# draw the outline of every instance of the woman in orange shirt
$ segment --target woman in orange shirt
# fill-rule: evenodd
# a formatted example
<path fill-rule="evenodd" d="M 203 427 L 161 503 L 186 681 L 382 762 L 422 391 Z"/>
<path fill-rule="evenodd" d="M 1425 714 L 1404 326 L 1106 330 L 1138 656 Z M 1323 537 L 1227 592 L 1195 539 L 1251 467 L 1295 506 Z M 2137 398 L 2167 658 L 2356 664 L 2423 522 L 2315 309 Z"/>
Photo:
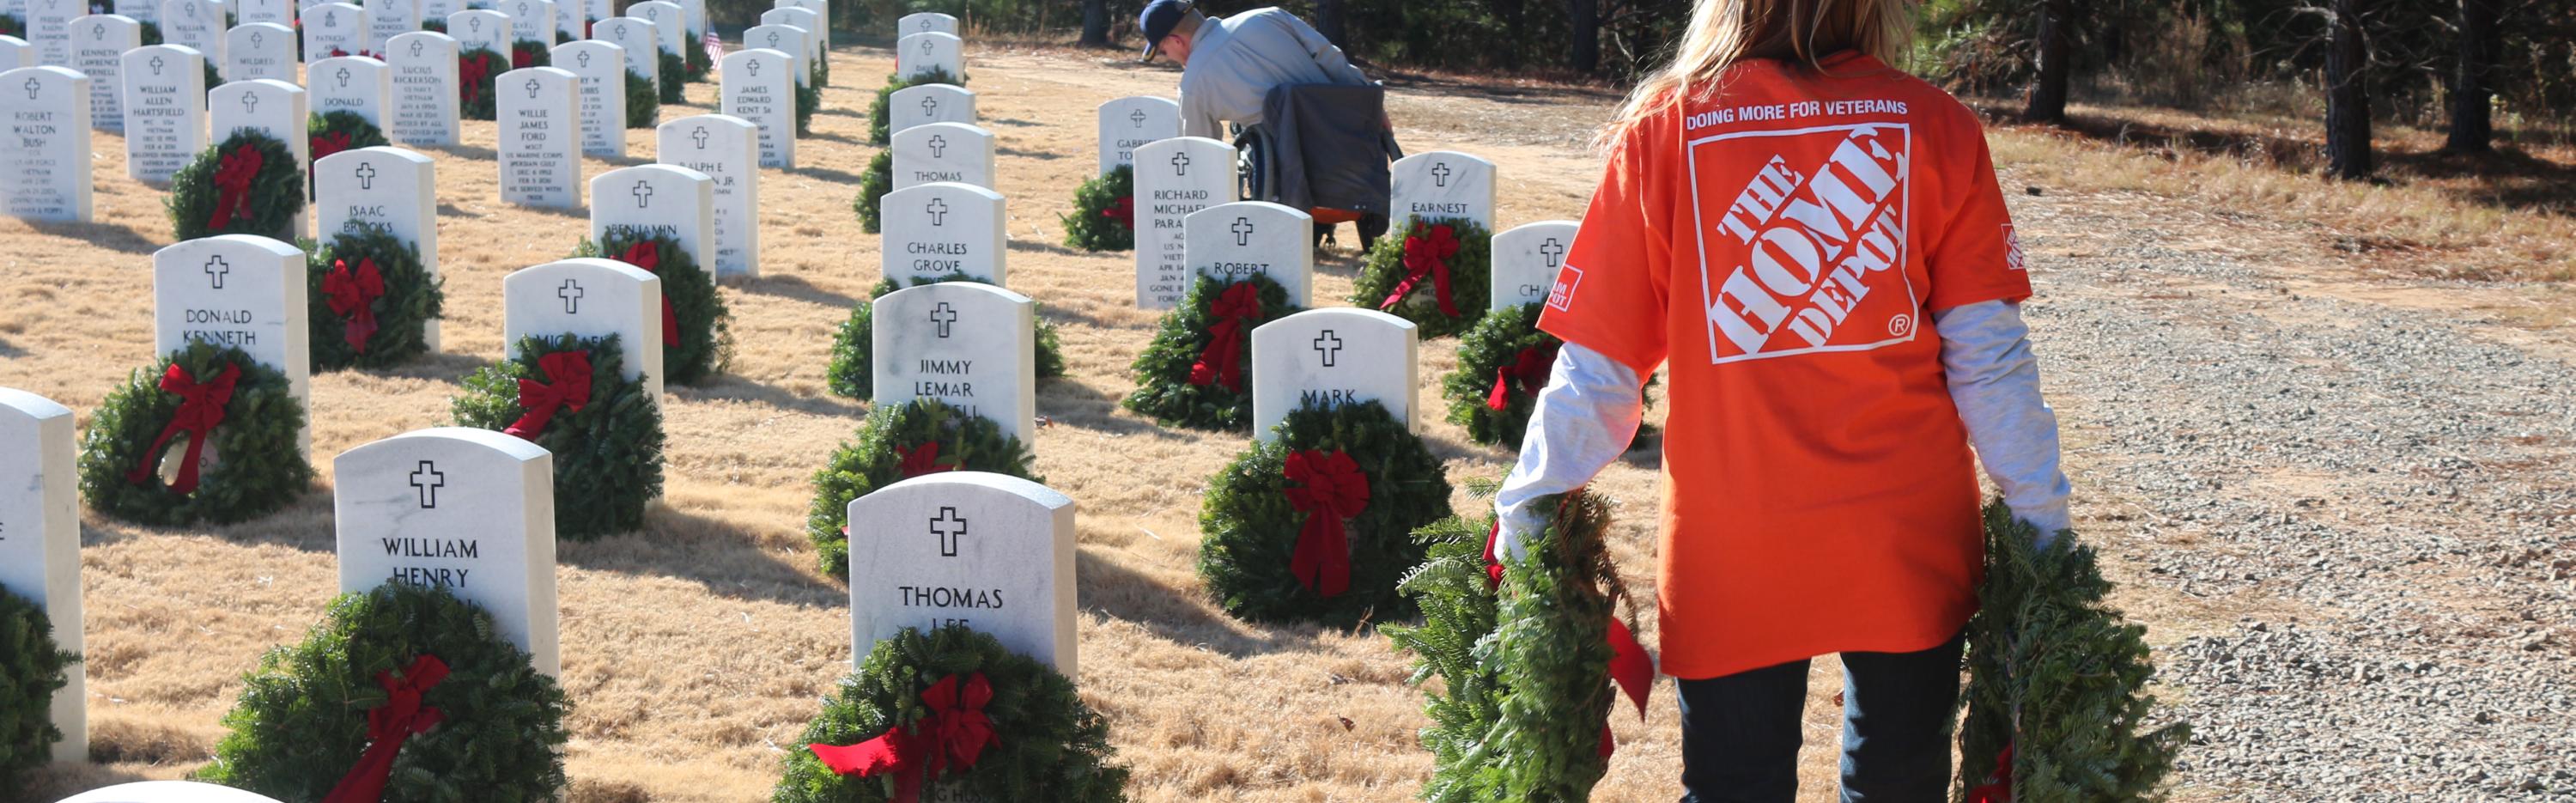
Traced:
<path fill-rule="evenodd" d="M 2068 526 L 2054 415 L 2045 404 L 2018 305 L 2031 290 L 1977 117 L 1947 94 L 1882 62 L 1903 50 L 1912 23 L 1910 0 L 1700 0 L 1676 62 L 1640 86 L 1601 138 L 1611 161 L 1539 323 L 1566 342 L 1527 431 L 1520 462 L 1496 499 L 1507 554 L 1542 523 L 1534 500 L 1581 486 L 1619 453 L 1638 426 L 1640 376 L 1669 367 L 1659 602 L 1661 669 L 1681 680 L 1686 801 L 1792 801 L 1809 658 L 1838 652 L 1846 668 L 1842 800 L 1892 803 L 1945 801 L 1963 625 L 1973 610 L 1983 555 L 1976 459 L 1981 458 L 2015 514 L 2052 534 Z"/>

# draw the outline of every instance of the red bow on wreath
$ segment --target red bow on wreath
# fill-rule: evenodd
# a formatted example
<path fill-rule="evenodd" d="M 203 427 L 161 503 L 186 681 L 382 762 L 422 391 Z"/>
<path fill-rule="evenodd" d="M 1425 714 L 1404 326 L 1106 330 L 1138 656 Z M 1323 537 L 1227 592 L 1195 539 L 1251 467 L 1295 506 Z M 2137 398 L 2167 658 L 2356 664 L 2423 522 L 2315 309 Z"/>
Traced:
<path fill-rule="evenodd" d="M 172 437 L 182 432 L 189 433 L 190 439 L 178 475 L 168 487 L 175 493 L 188 494 L 197 488 L 200 460 L 213 429 L 225 420 L 227 407 L 232 397 L 241 372 L 237 365 L 225 364 L 213 380 L 200 382 L 191 378 L 182 367 L 174 363 L 167 368 L 158 386 L 161 390 L 180 396 L 181 403 L 138 465 L 126 474 L 128 483 L 141 484 L 152 475 L 155 462 Z"/>
<path fill-rule="evenodd" d="M 649 272 L 658 273 L 658 248 L 652 241 L 633 243 L 619 260 Z M 679 330 L 669 295 L 666 291 L 662 297 L 662 324 L 663 342 L 666 347 L 676 347 L 679 343 Z"/>
<path fill-rule="evenodd" d="M 539 359 L 539 368 L 551 381 L 549 385 L 526 378 L 517 379 L 520 390 L 518 404 L 526 411 L 502 432 L 534 442 L 561 408 L 569 407 L 574 413 L 582 410 L 591 399 L 593 369 L 586 351 L 565 351 L 545 355 Z"/>
<path fill-rule="evenodd" d="M 309 137 L 311 157 L 315 161 L 349 149 L 353 144 L 351 135 L 346 132 L 315 133 Z"/>
<path fill-rule="evenodd" d="M 513 47 L 511 59 L 513 69 L 535 66 L 535 61 L 538 50 L 534 44 L 518 44 Z"/>
<path fill-rule="evenodd" d="M 1966 803 L 2012 803 L 2012 769 L 2014 746 L 2008 743 L 1997 757 L 1996 767 L 1985 783 L 1970 790 L 1965 799 Z"/>
<path fill-rule="evenodd" d="M 906 479 L 929 473 L 957 471 L 961 467 L 954 462 L 942 464 L 939 457 L 940 447 L 934 439 L 909 449 L 897 446 L 896 450 L 900 457 L 898 476 Z"/>
<path fill-rule="evenodd" d="M 1430 228 L 1426 236 L 1407 236 L 1403 246 L 1403 263 L 1407 270 L 1407 276 L 1380 305 L 1381 310 L 1390 309 L 1403 301 L 1427 276 L 1433 280 L 1438 306 L 1444 315 L 1456 318 L 1459 314 L 1452 297 L 1450 267 L 1446 262 L 1460 250 L 1460 244 L 1449 225 L 1438 225 Z"/>
<path fill-rule="evenodd" d="M 461 97 L 465 104 L 474 104 L 478 99 L 484 83 L 491 75 L 491 66 L 488 56 L 478 55 L 463 61 L 459 64 Z"/>
<path fill-rule="evenodd" d="M 1000 745 L 1000 737 L 984 708 L 995 695 L 989 682 L 982 672 L 968 674 L 962 683 L 957 675 L 948 675 L 921 693 L 930 713 L 914 723 L 915 731 L 908 734 L 900 725 L 862 744 L 843 746 L 815 743 L 807 746 L 835 774 L 867 778 L 889 773 L 895 774 L 898 803 L 916 803 L 926 782 L 951 765 L 961 771 L 975 765 L 984 749 Z"/>
<path fill-rule="evenodd" d="M 1655 672 L 1652 661 L 1633 632 L 1622 619 L 1613 616 L 1605 639 L 1614 651 L 1608 670 L 1613 683 L 1627 695 L 1637 708 L 1641 721 L 1645 718 Z M 1504 567 L 1498 556 L 1500 520 L 1490 530 L 1484 553 L 1490 589 L 1498 588 L 1504 574 Z M 1600 732 L 1599 755 L 1606 759 L 1615 752 L 1615 740 L 1606 716 Z"/>
<path fill-rule="evenodd" d="M 1134 211 L 1135 205 L 1133 196 L 1123 196 L 1116 199 L 1113 204 L 1101 211 L 1102 216 L 1117 222 L 1130 231 L 1134 229 Z"/>
<path fill-rule="evenodd" d="M 1551 343 L 1521 349 L 1510 364 L 1498 367 L 1496 381 L 1486 401 L 1486 407 L 1498 412 L 1507 409 L 1513 387 L 1517 387 L 1532 395 L 1544 388 L 1552 372 L 1552 365 L 1559 349 L 1558 345 Z"/>
<path fill-rule="evenodd" d="M 336 45 L 329 50 L 329 57 L 345 57 L 350 54 Z"/>
<path fill-rule="evenodd" d="M 220 230 L 228 226 L 236 214 L 246 217 L 251 215 L 249 191 L 253 181 L 263 166 L 263 156 L 257 147 L 244 143 L 222 156 L 212 180 L 219 192 L 217 203 L 208 224 L 209 229 Z"/>
<path fill-rule="evenodd" d="M 443 711 L 422 705 L 426 691 L 440 684 L 450 673 L 449 667 L 433 655 L 421 655 L 396 678 L 392 672 L 378 672 L 377 682 L 388 693 L 388 701 L 368 712 L 368 737 L 371 743 L 356 764 L 323 799 L 323 803 L 381 803 L 396 754 L 408 738 L 427 731 L 444 721 Z"/>
<path fill-rule="evenodd" d="M 1301 584 L 1327 598 L 1346 592 L 1349 584 L 1350 553 L 1344 521 L 1363 513 L 1370 499 L 1369 479 L 1346 452 L 1338 449 L 1328 453 L 1317 450 L 1296 451 L 1286 457 L 1283 473 L 1287 480 L 1303 486 L 1282 489 L 1294 509 L 1307 514 L 1292 555 L 1291 572 Z"/>
<path fill-rule="evenodd" d="M 1242 281 L 1227 289 L 1210 305 L 1209 315 L 1219 320 L 1209 326 L 1210 342 L 1192 367 L 1188 382 L 1194 385 L 1222 384 L 1231 391 L 1241 392 L 1242 339 L 1262 310 L 1258 286 Z"/>
<path fill-rule="evenodd" d="M 322 289 L 328 298 L 328 305 L 331 310 L 345 319 L 344 339 L 360 353 L 365 353 L 368 340 L 378 329 L 371 303 L 385 294 L 385 287 L 376 263 L 370 258 L 363 258 L 354 272 L 345 260 L 335 260 L 333 270 L 324 277 Z"/>

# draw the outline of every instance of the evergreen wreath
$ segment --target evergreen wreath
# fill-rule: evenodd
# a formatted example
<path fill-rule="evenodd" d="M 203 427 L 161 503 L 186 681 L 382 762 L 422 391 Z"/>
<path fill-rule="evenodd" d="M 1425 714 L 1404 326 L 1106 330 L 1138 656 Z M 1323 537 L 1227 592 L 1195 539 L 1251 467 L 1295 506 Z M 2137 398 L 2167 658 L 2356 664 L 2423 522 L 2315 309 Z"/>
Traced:
<path fill-rule="evenodd" d="M 1366 255 L 1361 271 L 1354 281 L 1350 303 L 1363 308 L 1380 309 L 1416 323 L 1424 340 L 1464 333 L 1485 313 L 1490 301 L 1491 231 L 1481 224 L 1463 218 L 1413 219 L 1394 235 L 1381 238 Z M 1442 265 L 1447 271 L 1451 313 L 1444 311 L 1439 299 Z"/>
<path fill-rule="evenodd" d="M 172 222 L 176 240 L 184 241 L 224 234 L 255 234 L 286 242 L 296 241 L 291 225 L 306 203 L 305 170 L 287 143 L 256 129 L 238 128 L 217 145 L 202 152 L 173 174 L 165 207 Z"/>
<path fill-rule="evenodd" d="M 1232 616 L 1257 622 L 1312 622 L 1344 628 L 1369 619 L 1394 620 L 1412 616 L 1415 602 L 1398 594 L 1398 580 L 1424 560 L 1425 548 L 1411 533 L 1448 515 L 1449 485 L 1442 462 L 1381 405 L 1374 403 L 1331 405 L 1312 402 L 1292 412 L 1277 426 L 1275 440 L 1255 443 L 1210 481 L 1199 519 L 1204 534 L 1198 568 L 1209 591 Z M 1322 562 L 1322 578 L 1311 587 L 1300 577 L 1298 553 L 1312 549 Z M 1346 550 L 1347 588 L 1332 595 L 1334 562 Z M 1321 528 L 1345 523 L 1343 549 Z M 1329 523 L 1311 519 L 1339 515 Z M 1339 500 L 1312 499 L 1339 494 Z"/>
<path fill-rule="evenodd" d="M 685 85 L 687 81 L 687 69 L 684 57 L 677 53 L 663 52 L 658 54 L 660 102 L 667 104 L 678 104 L 685 103 Z"/>
<path fill-rule="evenodd" d="M 104 516 L 145 525 L 171 527 L 203 521 L 224 525 L 256 518 L 283 508 L 310 486 L 314 472 L 299 446 L 306 416 L 283 373 L 256 361 L 241 349 L 193 340 L 157 361 L 150 370 L 132 372 L 126 385 L 110 392 L 95 412 L 85 433 L 77 469 L 83 498 Z M 165 484 L 161 468 L 174 461 L 182 468 L 174 481 Z"/>
<path fill-rule="evenodd" d="M 1285 289 L 1266 276 L 1255 274 L 1233 281 L 1204 276 L 1197 278 L 1181 305 L 1160 319 L 1154 338 L 1130 366 L 1138 387 L 1120 402 L 1128 410 L 1154 418 L 1164 425 L 1216 431 L 1249 431 L 1252 419 L 1253 366 L 1250 357 L 1250 334 L 1257 327 L 1302 310 L 1289 302 Z M 1230 294 L 1239 301 L 1246 292 L 1257 295 L 1259 312 L 1236 320 L 1219 315 Z M 1209 355 L 1221 323 L 1235 323 L 1232 335 L 1237 344 L 1233 354 Z M 1211 357 L 1234 360 L 1239 378 L 1231 388 L 1223 379 L 1222 368 L 1205 362 Z M 1236 288 L 1247 285 L 1255 289 L 1248 292 Z"/>
<path fill-rule="evenodd" d="M 360 148 L 386 146 L 391 144 L 381 128 L 355 112 L 344 110 L 310 114 L 308 121 L 309 159 L 317 163 L 327 156 Z"/>
<path fill-rule="evenodd" d="M 448 33 L 448 27 L 445 19 L 435 19 L 425 18 L 420 21 L 421 25 L 420 30 L 437 32 L 443 34 Z"/>
<path fill-rule="evenodd" d="M 490 121 L 497 118 L 496 85 L 498 76 L 511 69 L 511 58 L 487 47 L 475 47 L 460 54 L 458 61 L 459 110 L 464 119 Z"/>
<path fill-rule="evenodd" d="M 1134 246 L 1135 205 L 1132 166 L 1120 165 L 1108 173 L 1085 181 L 1077 190 L 1071 212 L 1059 218 L 1066 231 L 1065 246 L 1091 252 L 1132 250 Z"/>
<path fill-rule="evenodd" d="M 1044 483 L 1033 469 L 1034 453 L 1025 442 L 1005 434 L 993 419 L 966 414 L 962 409 L 933 399 L 917 399 L 909 403 L 875 407 L 857 434 L 857 441 L 843 443 L 826 466 L 812 477 L 816 492 L 807 520 L 808 537 L 817 547 L 822 572 L 847 578 L 847 506 L 851 501 L 899 481 L 924 474 L 960 470 L 998 473 Z"/>
<path fill-rule="evenodd" d="M 873 352 L 872 301 L 900 289 L 893 279 L 882 279 L 872 290 L 870 300 L 856 303 L 850 316 L 835 333 L 831 360 L 827 368 L 827 382 L 831 391 L 842 396 L 864 400 L 873 398 L 872 356 Z M 1035 336 L 1035 376 L 1040 380 L 1060 378 L 1066 373 L 1059 332 L 1053 323 L 1043 318 L 1043 305 L 1039 305 Z M 992 284 L 989 279 L 958 272 L 946 276 L 914 279 L 910 286 L 962 281 Z"/>
<path fill-rule="evenodd" d="M 144 20 L 136 20 L 138 29 L 138 47 L 153 46 L 165 44 L 164 34 L 156 22 Z"/>
<path fill-rule="evenodd" d="M 796 129 L 797 136 L 808 136 L 812 134 L 811 118 L 819 109 L 821 100 L 820 87 L 809 82 L 794 84 Z"/>
<path fill-rule="evenodd" d="M 584 238 L 569 256 L 604 258 L 637 266 L 655 274 L 661 281 L 667 319 L 665 333 L 677 333 L 677 344 L 665 337 L 663 357 L 664 378 L 669 382 L 695 386 L 723 372 L 729 364 L 734 345 L 728 307 L 717 290 L 714 278 L 671 236 L 646 234 L 630 226 L 609 226 L 598 244 Z M 640 264 L 643 255 L 636 249 L 650 244 L 653 265 Z"/>
<path fill-rule="evenodd" d="M 660 101 L 652 78 L 630 70 L 625 70 L 626 104 L 626 129 L 653 129 L 657 125 Z"/>
<path fill-rule="evenodd" d="M 2112 585 L 2100 575 L 2096 550 L 2064 530 L 2045 549 L 2037 545 L 2039 533 L 1996 500 L 1985 507 L 1986 565 L 1978 609 L 1966 629 L 1968 680 L 1962 695 L 1960 799 L 1972 803 L 2084 803 L 2152 800 L 2190 734 L 2188 723 L 2174 722 L 2149 730 L 2157 700 L 2145 690 L 2154 673 L 2142 626 L 2130 623 L 2103 600 Z"/>
<path fill-rule="evenodd" d="M 875 644 L 799 738 L 807 745 L 790 749 L 772 803 L 880 803 L 909 800 L 899 787 L 948 788 L 964 793 L 960 799 L 1062 803 L 1117 803 L 1123 799 L 1129 769 L 1114 763 L 1107 720 L 1081 701 L 1073 682 L 1045 664 L 1009 651 L 991 636 L 960 624 L 924 632 L 908 627 Z M 899 762 L 910 758 L 914 768 L 872 772 L 869 776 L 837 774 L 812 748 L 817 745 L 838 754 L 834 747 L 891 747 Z M 943 711 L 925 697 L 955 704 Z M 961 747 L 974 756 L 970 761 L 954 752 Z"/>
<path fill-rule="evenodd" d="M 549 47 L 540 41 L 522 39 L 514 39 L 511 48 L 511 61 L 512 69 L 551 66 L 551 59 Z"/>
<path fill-rule="evenodd" d="M 217 744 L 213 761 L 196 772 L 194 779 L 239 788 L 295 803 L 321 800 L 361 763 L 371 744 L 370 719 L 386 713 L 389 728 L 408 718 L 403 692 L 417 691 L 418 713 L 436 712 L 436 725 L 397 740 L 382 798 L 387 803 L 450 801 L 534 802 L 554 799 L 567 785 L 560 752 L 569 738 L 563 723 L 570 702 L 556 680 L 534 670 L 530 655 L 500 638 L 490 614 L 437 588 L 388 583 L 364 594 L 341 594 L 302 642 L 270 650 L 246 677 L 242 697 L 222 721 L 229 733 Z"/>
<path fill-rule="evenodd" d="M 811 72 L 813 84 L 818 88 L 831 86 L 831 75 L 830 60 L 827 52 L 816 56 L 814 65 Z M 808 43 L 819 48 L 828 45 L 829 31 L 821 31 L 816 42 Z"/>
<path fill-rule="evenodd" d="M 396 236 L 384 225 L 355 223 L 335 235 L 328 246 L 313 248 L 308 261 L 308 307 L 310 360 L 317 371 L 390 367 L 427 352 L 424 324 L 440 317 L 443 307 L 442 278 L 431 276 L 420 261 L 416 247 Z"/>
<path fill-rule="evenodd" d="M 1564 341 L 1535 327 L 1543 308 L 1536 302 L 1489 312 L 1460 338 L 1458 367 L 1442 378 L 1443 394 L 1450 402 L 1446 420 L 1465 426 L 1472 442 L 1517 450 L 1520 446 L 1539 390 L 1543 389 L 1551 376 L 1554 359 Z M 1641 400 L 1651 405 L 1659 378 L 1649 374 L 1641 391 Z M 1494 407 L 1499 388 L 1503 406 Z M 1639 438 L 1650 429 L 1641 425 Z"/>
<path fill-rule="evenodd" d="M 553 453 L 557 535 L 572 540 L 586 540 L 639 528 L 647 501 L 661 494 L 665 437 L 661 412 L 640 380 L 622 379 L 622 353 L 618 335 L 587 339 L 568 334 L 520 339 L 513 356 L 465 378 L 465 394 L 450 400 L 456 425 L 508 432 L 532 418 L 522 399 L 532 383 L 563 394 L 565 383 L 579 384 L 578 376 L 559 375 L 542 367 L 551 354 L 584 354 L 590 366 L 585 403 L 577 408 L 569 402 L 556 407 L 531 441 Z"/>
<path fill-rule="evenodd" d="M 61 650 L 52 633 L 52 621 L 42 606 L 0 588 L 0 790 L 21 789 L 27 774 L 49 761 L 51 747 L 65 737 L 50 717 L 55 694 L 68 684 L 68 666 L 78 661 L 80 657 Z"/>
<path fill-rule="evenodd" d="M 16 14 L 0 13 L 0 35 L 10 36 L 23 39 L 27 38 L 26 27 L 22 17 Z"/>
<path fill-rule="evenodd" d="M 871 160 L 866 170 L 860 177 L 858 193 L 853 202 L 853 211 L 859 219 L 866 234 L 881 234 L 881 198 L 892 191 L 891 150 L 880 150 Z"/>
<path fill-rule="evenodd" d="M 879 147 L 886 147 L 890 143 L 891 97 L 894 93 L 913 86 L 929 84 L 942 84 L 963 87 L 963 81 L 942 70 L 931 70 L 909 79 L 889 73 L 885 84 L 877 90 L 869 110 L 869 137 L 868 144 Z"/>
<path fill-rule="evenodd" d="M 687 39 L 682 48 L 687 79 L 692 82 L 705 82 L 713 67 L 713 61 L 703 43 L 706 31 L 689 31 L 684 28 L 684 35 Z"/>

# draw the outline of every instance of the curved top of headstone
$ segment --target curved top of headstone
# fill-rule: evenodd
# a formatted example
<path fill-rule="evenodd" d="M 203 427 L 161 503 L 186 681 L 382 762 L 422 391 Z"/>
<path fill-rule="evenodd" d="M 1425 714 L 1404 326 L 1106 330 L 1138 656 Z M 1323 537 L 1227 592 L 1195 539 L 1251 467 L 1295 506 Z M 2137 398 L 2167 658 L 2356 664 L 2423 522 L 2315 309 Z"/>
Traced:
<path fill-rule="evenodd" d="M 1183 136 L 1167 138 L 1136 148 L 1136 158 L 1141 164 L 1151 156 L 1166 159 L 1176 152 L 1189 152 L 1193 154 L 1208 152 L 1221 151 L 1228 155 L 1228 160 L 1223 169 L 1232 170 L 1231 157 L 1234 152 L 1234 147 L 1220 140 L 1205 137 Z"/>
<path fill-rule="evenodd" d="M 45 397 L 30 392 L 8 387 L 0 387 L 0 408 L 11 410 L 27 418 L 39 420 L 71 415 L 71 410 Z"/>
<path fill-rule="evenodd" d="M 1169 107 L 1172 113 L 1178 114 L 1178 103 L 1174 99 L 1153 95 L 1139 95 L 1116 98 L 1106 101 L 1095 107 L 1098 112 L 1106 113 L 1112 109 L 1138 105 L 1153 105 Z"/>
<path fill-rule="evenodd" d="M 356 161 L 360 162 L 378 159 L 392 159 L 410 163 L 416 166 L 435 166 L 435 160 L 431 157 L 421 153 L 396 146 L 371 146 L 371 147 L 352 149 L 329 155 L 315 161 L 314 172 L 319 173 L 338 165 Z"/>
<path fill-rule="evenodd" d="M 0 73 L 9 87 L 29 91 L 39 90 L 47 83 L 56 81 L 69 82 L 86 80 L 86 75 L 72 68 L 56 65 L 39 65 L 11 69 Z M 38 82 L 28 86 L 19 86 L 28 82 Z M 84 95 L 81 100 L 87 100 Z"/>
<path fill-rule="evenodd" d="M 720 127 L 730 127 L 745 131 L 757 131 L 757 124 L 736 116 L 716 113 L 705 113 L 664 121 L 658 126 L 657 131 L 666 131 L 698 125 L 712 125 Z"/>
<path fill-rule="evenodd" d="M 898 36 L 920 33 L 937 32 L 955 35 L 958 31 L 958 18 L 948 14 L 935 12 L 920 12 L 901 17 L 898 23 Z"/>
<path fill-rule="evenodd" d="M 373 441 L 348 449 L 335 458 L 335 462 L 353 459 L 365 459 L 378 451 L 401 448 L 405 442 L 428 438 L 457 441 L 488 449 L 506 458 L 522 461 L 550 458 L 551 452 L 531 441 L 494 430 L 465 427 L 435 427 L 409 431 Z"/>
<path fill-rule="evenodd" d="M 854 504 L 866 502 L 882 494 L 892 494 L 876 501 L 880 504 L 898 502 L 903 496 L 928 491 L 952 493 L 961 486 L 988 489 L 1013 495 L 1047 509 L 1054 509 L 1076 504 L 1071 498 L 1046 486 L 1027 479 L 998 473 L 962 471 L 928 473 L 900 481 L 855 499 Z"/>
<path fill-rule="evenodd" d="M 647 163 L 619 168 L 596 175 L 590 180 L 590 189 L 594 198 L 615 196 L 614 189 L 618 183 L 629 181 L 648 181 L 656 183 L 671 181 L 691 182 L 712 184 L 712 178 L 700 171 L 679 165 L 659 163 Z"/>
<path fill-rule="evenodd" d="M 268 252 L 279 257 L 301 256 L 305 253 L 296 247 L 275 239 L 263 236 L 246 234 L 224 234 L 210 237 L 181 241 L 159 249 L 155 253 L 156 264 L 166 255 L 192 252 L 217 244 L 228 245 L 232 247 L 246 247 Z"/>
<path fill-rule="evenodd" d="M 280 803 L 274 799 L 253 793 L 210 784 L 181 781 L 148 781 L 121 785 L 90 791 L 64 799 L 58 803 Z"/>

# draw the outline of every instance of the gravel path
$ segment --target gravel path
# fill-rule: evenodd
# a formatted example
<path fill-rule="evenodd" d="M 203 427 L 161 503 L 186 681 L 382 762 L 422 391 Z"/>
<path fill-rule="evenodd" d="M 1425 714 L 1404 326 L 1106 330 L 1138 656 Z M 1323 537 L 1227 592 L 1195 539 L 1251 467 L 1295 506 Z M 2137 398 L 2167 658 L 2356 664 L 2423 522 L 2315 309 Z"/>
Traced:
<path fill-rule="evenodd" d="M 2473 316 L 2404 309 L 2299 291 L 2310 283 L 2265 257 L 2261 243 L 2199 239 L 2199 231 L 2298 243 L 2307 234 L 2240 219 L 2226 220 L 2132 196 L 2057 197 L 2014 198 L 2041 288 L 2030 313 L 2051 395 L 2067 425 L 2072 472 L 2088 535 L 2105 549 L 2133 613 L 2155 626 L 2167 702 L 2198 729 L 2184 768 L 2181 798 L 2272 801 L 2576 801 L 2576 459 L 2576 364 L 2511 344 Z"/>

